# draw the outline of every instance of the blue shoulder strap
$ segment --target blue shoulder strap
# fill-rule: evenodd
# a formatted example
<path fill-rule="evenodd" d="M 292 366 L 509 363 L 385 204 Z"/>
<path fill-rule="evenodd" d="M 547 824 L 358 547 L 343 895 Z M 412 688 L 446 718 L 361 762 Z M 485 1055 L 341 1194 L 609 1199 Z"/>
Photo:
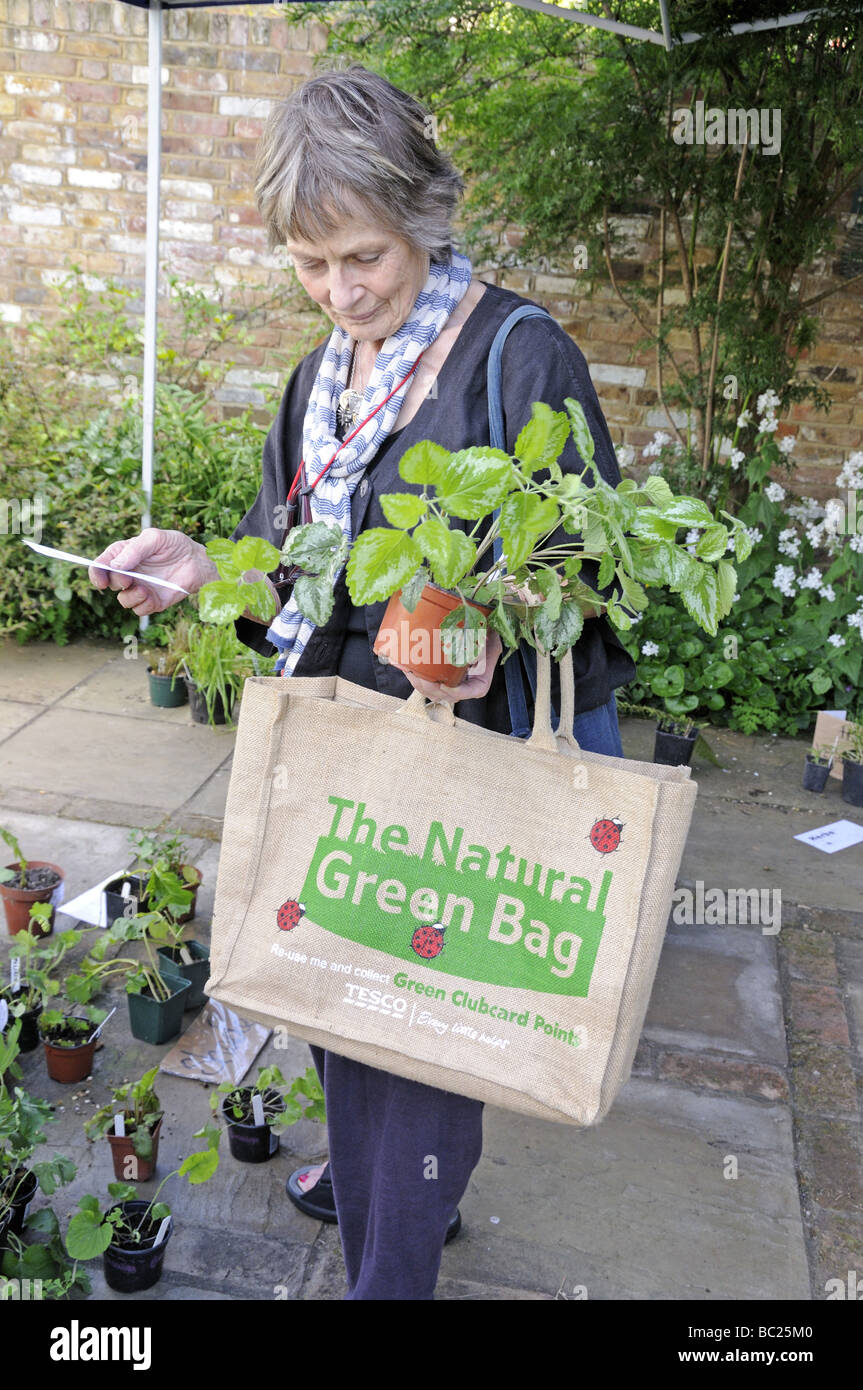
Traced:
<path fill-rule="evenodd" d="M 488 400 L 490 441 L 492 446 L 506 451 L 501 375 L 501 360 L 504 343 L 510 331 L 519 320 L 526 317 L 551 317 L 546 310 L 531 304 L 525 304 L 516 308 L 502 323 L 496 335 L 488 358 Z M 504 667 L 511 726 L 513 736 L 523 738 L 531 733 L 518 655 L 514 653 L 506 662 Z M 534 697 L 536 693 L 536 661 L 533 649 L 523 641 L 518 648 Z M 495 561 L 499 561 L 502 551 L 502 540 L 498 535 L 493 542 L 493 556 Z M 557 713 L 552 709 L 552 726 L 557 727 Z M 496 519 L 499 515 L 498 508 L 493 514 Z"/>

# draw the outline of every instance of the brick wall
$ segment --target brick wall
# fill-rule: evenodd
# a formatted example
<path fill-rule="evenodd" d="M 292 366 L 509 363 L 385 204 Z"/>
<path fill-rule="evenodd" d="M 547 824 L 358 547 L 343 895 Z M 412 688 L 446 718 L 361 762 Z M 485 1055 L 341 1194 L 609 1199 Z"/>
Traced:
<path fill-rule="evenodd" d="M 31 319 L 55 312 L 54 282 L 67 256 L 93 277 L 93 284 L 108 276 L 143 291 L 146 175 L 147 13 L 113 0 L 0 0 L 0 320 L 13 335 Z M 226 292 L 265 299 L 287 282 L 282 256 L 267 254 L 251 185 L 254 151 L 269 104 L 313 73 L 314 56 L 326 46 L 322 24 L 292 25 L 288 12 L 273 5 L 166 12 L 164 17 L 160 265 L 184 279 L 223 286 Z M 515 270 L 478 272 L 545 304 L 584 350 L 615 442 L 640 450 L 667 421 L 657 404 L 653 354 L 634 351 L 642 332 L 606 283 L 591 284 L 587 272 L 558 274 L 525 265 Z M 782 427 L 795 431 L 798 485 L 823 497 L 832 493 L 832 477 L 850 451 L 863 448 L 863 282 L 842 288 L 818 306 L 822 335 L 800 370 L 811 371 L 826 385 L 834 404 L 828 416 L 797 406 Z M 275 320 L 256 329 L 249 344 L 230 351 L 235 364 L 219 396 L 227 412 L 259 400 L 254 383 L 284 380 L 286 351 L 315 323 L 315 314 L 293 313 L 287 323 Z M 658 230 L 651 218 L 630 218 L 625 226 L 633 247 L 623 264 L 626 275 L 650 274 Z M 804 288 L 807 298 L 836 285 L 836 255 L 807 269 Z M 837 248 L 843 239 L 850 197 L 838 212 Z"/>

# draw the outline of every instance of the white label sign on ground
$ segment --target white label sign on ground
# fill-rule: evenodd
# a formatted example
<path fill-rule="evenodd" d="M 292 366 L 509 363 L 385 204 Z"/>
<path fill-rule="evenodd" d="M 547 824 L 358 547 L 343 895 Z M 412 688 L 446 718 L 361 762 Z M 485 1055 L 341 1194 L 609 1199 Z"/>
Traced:
<path fill-rule="evenodd" d="M 793 837 L 827 853 L 833 853 L 856 844 L 863 842 L 863 826 L 847 820 L 841 820 L 830 824 L 795 836 Z"/>

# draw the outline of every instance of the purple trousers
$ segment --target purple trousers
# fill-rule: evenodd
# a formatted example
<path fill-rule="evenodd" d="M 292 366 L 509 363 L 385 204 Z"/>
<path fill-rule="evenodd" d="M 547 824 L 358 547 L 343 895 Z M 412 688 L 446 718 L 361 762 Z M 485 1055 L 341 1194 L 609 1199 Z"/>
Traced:
<path fill-rule="evenodd" d="M 349 1300 L 428 1300 L 433 1299 L 447 1227 L 467 1187 L 471 1173 L 479 1161 L 482 1147 L 482 1103 L 395 1076 L 314 1046 L 310 1050 L 325 1093 L 331 1177 L 347 1274 Z"/>

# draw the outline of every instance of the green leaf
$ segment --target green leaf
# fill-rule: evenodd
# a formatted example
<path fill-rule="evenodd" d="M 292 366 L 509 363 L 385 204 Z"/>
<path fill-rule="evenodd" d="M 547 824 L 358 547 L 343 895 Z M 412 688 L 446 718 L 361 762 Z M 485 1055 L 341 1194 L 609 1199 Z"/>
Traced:
<path fill-rule="evenodd" d="M 444 588 L 454 588 L 471 569 L 476 557 L 476 544 L 461 530 L 451 529 L 438 517 L 429 517 L 416 528 L 413 537 L 428 561 L 435 581 Z"/>
<path fill-rule="evenodd" d="M 583 407 L 578 400 L 568 397 L 564 402 L 569 415 L 573 438 L 579 454 L 586 464 L 592 463 L 594 457 L 595 447 L 593 439 Z"/>
<path fill-rule="evenodd" d="M 214 1147 L 209 1147 L 202 1151 L 190 1154 L 183 1162 L 178 1171 L 181 1176 L 187 1176 L 190 1184 L 197 1185 L 209 1180 L 218 1168 L 219 1162 L 218 1150 Z"/>
<path fill-rule="evenodd" d="M 514 648 L 518 645 L 518 635 L 512 620 L 511 613 L 504 603 L 499 602 L 492 610 L 488 618 L 489 626 L 498 632 L 506 646 Z"/>
<path fill-rule="evenodd" d="M 578 604 L 573 602 L 567 602 L 563 606 L 558 617 L 553 620 L 547 612 L 545 603 L 536 610 L 534 621 L 534 632 L 536 639 L 545 651 L 549 651 L 556 660 L 560 661 L 580 637 L 584 623 L 584 615 Z"/>
<path fill-rule="evenodd" d="M 683 548 L 669 542 L 660 542 L 653 549 L 653 556 L 663 582 L 676 591 L 680 591 L 685 586 L 691 584 L 702 566 Z"/>
<path fill-rule="evenodd" d="M 553 411 L 545 402 L 537 401 L 531 405 L 532 416 L 519 433 L 515 446 L 515 455 L 522 465 L 523 470 L 529 474 L 548 467 L 557 460 L 562 452 L 569 434 L 569 425 L 565 413 Z"/>
<path fill-rule="evenodd" d="M 405 493 L 394 493 L 390 494 L 382 494 L 379 499 L 383 513 L 387 521 L 394 527 L 402 529 L 409 529 L 417 524 L 427 511 L 428 505 L 426 500 L 413 494 Z"/>
<path fill-rule="evenodd" d="M 737 584 L 737 573 L 730 561 L 721 559 L 717 567 L 717 576 L 719 616 L 724 617 L 730 613 L 735 595 Z"/>
<path fill-rule="evenodd" d="M 76 1214 L 70 1219 L 65 1241 L 66 1248 L 72 1259 L 79 1260 L 88 1260 L 104 1253 L 110 1244 L 113 1234 L 113 1229 L 108 1223 L 102 1224 L 100 1213 L 87 1210 Z"/>
<path fill-rule="evenodd" d="M 703 564 L 698 567 L 699 572 L 688 585 L 680 590 L 682 600 L 687 610 L 696 623 L 713 636 L 716 634 L 719 612 L 719 603 L 717 577 L 714 571 Z"/>
<path fill-rule="evenodd" d="M 273 545 L 261 537 L 244 536 L 236 544 L 236 554 L 235 559 L 240 575 L 249 570 L 258 570 L 265 574 L 276 569 L 280 561 L 280 551 Z"/>
<path fill-rule="evenodd" d="M 696 555 L 701 559 L 707 561 L 714 561 L 720 559 L 726 552 L 729 536 L 727 529 L 721 523 L 716 523 L 707 527 L 697 542 L 695 548 Z"/>
<path fill-rule="evenodd" d="M 499 451 L 475 448 L 463 450 L 451 456 L 443 470 L 437 484 L 437 501 L 443 511 L 461 519 L 476 520 L 485 517 L 501 504 L 514 485 L 513 466 L 509 456 Z"/>
<path fill-rule="evenodd" d="M 555 570 L 544 570 L 535 574 L 532 579 L 532 587 L 540 592 L 544 599 L 544 607 L 547 618 L 555 622 L 560 615 L 564 595 L 559 576 Z"/>
<path fill-rule="evenodd" d="M 374 528 L 361 534 L 354 544 L 347 567 L 347 583 L 352 601 L 357 607 L 387 599 L 414 575 L 423 558 L 419 545 L 413 537 L 402 531 L 390 528 Z"/>
<path fill-rule="evenodd" d="M 427 567 L 423 564 L 402 588 L 399 601 L 406 610 L 411 613 L 415 610 L 426 584 L 430 581 L 430 575 Z"/>
<path fill-rule="evenodd" d="M 227 624 L 240 617 L 246 607 L 245 586 L 239 586 L 234 580 L 216 580 L 203 585 L 198 593 L 199 614 L 203 621 L 215 624 Z"/>
<path fill-rule="evenodd" d="M 661 509 L 662 516 L 667 520 L 673 521 L 679 526 L 708 526 L 713 524 L 713 516 L 706 504 L 698 498 L 686 496 L 679 496 L 666 503 Z"/>
<path fill-rule="evenodd" d="M 418 443 L 406 451 L 399 460 L 399 473 L 404 481 L 426 486 L 431 484 L 437 487 L 451 456 L 449 451 L 431 441 L 426 440 Z"/>
<path fill-rule="evenodd" d="M 239 578 L 242 572 L 237 560 L 237 548 L 236 543 L 228 539 L 215 538 L 206 545 L 206 554 L 217 566 L 220 579 L 225 580 L 235 580 Z"/>
<path fill-rule="evenodd" d="M 602 556 L 598 569 L 597 580 L 597 587 L 600 589 L 606 588 L 611 582 L 615 573 L 615 563 L 613 555 L 607 551 Z"/>
<path fill-rule="evenodd" d="M 333 587 L 327 575 L 318 577 L 302 576 L 294 583 L 293 596 L 301 613 L 318 627 L 324 626 L 332 615 L 335 599 Z"/>
<path fill-rule="evenodd" d="M 524 563 L 539 538 L 554 528 L 559 518 L 559 509 L 553 499 L 540 497 L 533 493 L 517 492 L 506 499 L 501 508 L 500 518 L 502 543 L 508 572 L 512 575 Z"/>
<path fill-rule="evenodd" d="M 253 614 L 265 621 L 272 619 L 275 615 L 275 601 L 272 593 L 265 580 L 246 582 L 239 587 L 240 599 L 245 601 L 245 607 Z"/>
<path fill-rule="evenodd" d="M 664 698 L 673 698 L 682 694 L 685 684 L 685 672 L 683 667 L 679 665 L 671 665 L 664 672 L 652 678 L 650 684 L 652 691 L 658 696 Z"/>
<path fill-rule="evenodd" d="M 735 554 L 738 563 L 741 563 L 747 559 L 751 553 L 753 546 L 753 542 L 746 529 L 742 524 L 738 524 L 734 532 Z"/>
<path fill-rule="evenodd" d="M 718 660 L 710 663 L 701 670 L 702 678 L 707 688 L 715 690 L 730 683 L 734 677 L 734 668 L 727 662 L 723 660 Z"/>
<path fill-rule="evenodd" d="M 347 555 L 348 544 L 340 527 L 324 522 L 312 522 L 293 529 L 289 532 L 287 542 L 281 553 L 283 563 L 295 564 L 314 574 L 335 568 L 343 562 Z"/>
<path fill-rule="evenodd" d="M 657 507 L 662 508 L 671 502 L 674 494 L 666 480 L 658 475 L 648 475 L 642 484 L 641 489 Z"/>

